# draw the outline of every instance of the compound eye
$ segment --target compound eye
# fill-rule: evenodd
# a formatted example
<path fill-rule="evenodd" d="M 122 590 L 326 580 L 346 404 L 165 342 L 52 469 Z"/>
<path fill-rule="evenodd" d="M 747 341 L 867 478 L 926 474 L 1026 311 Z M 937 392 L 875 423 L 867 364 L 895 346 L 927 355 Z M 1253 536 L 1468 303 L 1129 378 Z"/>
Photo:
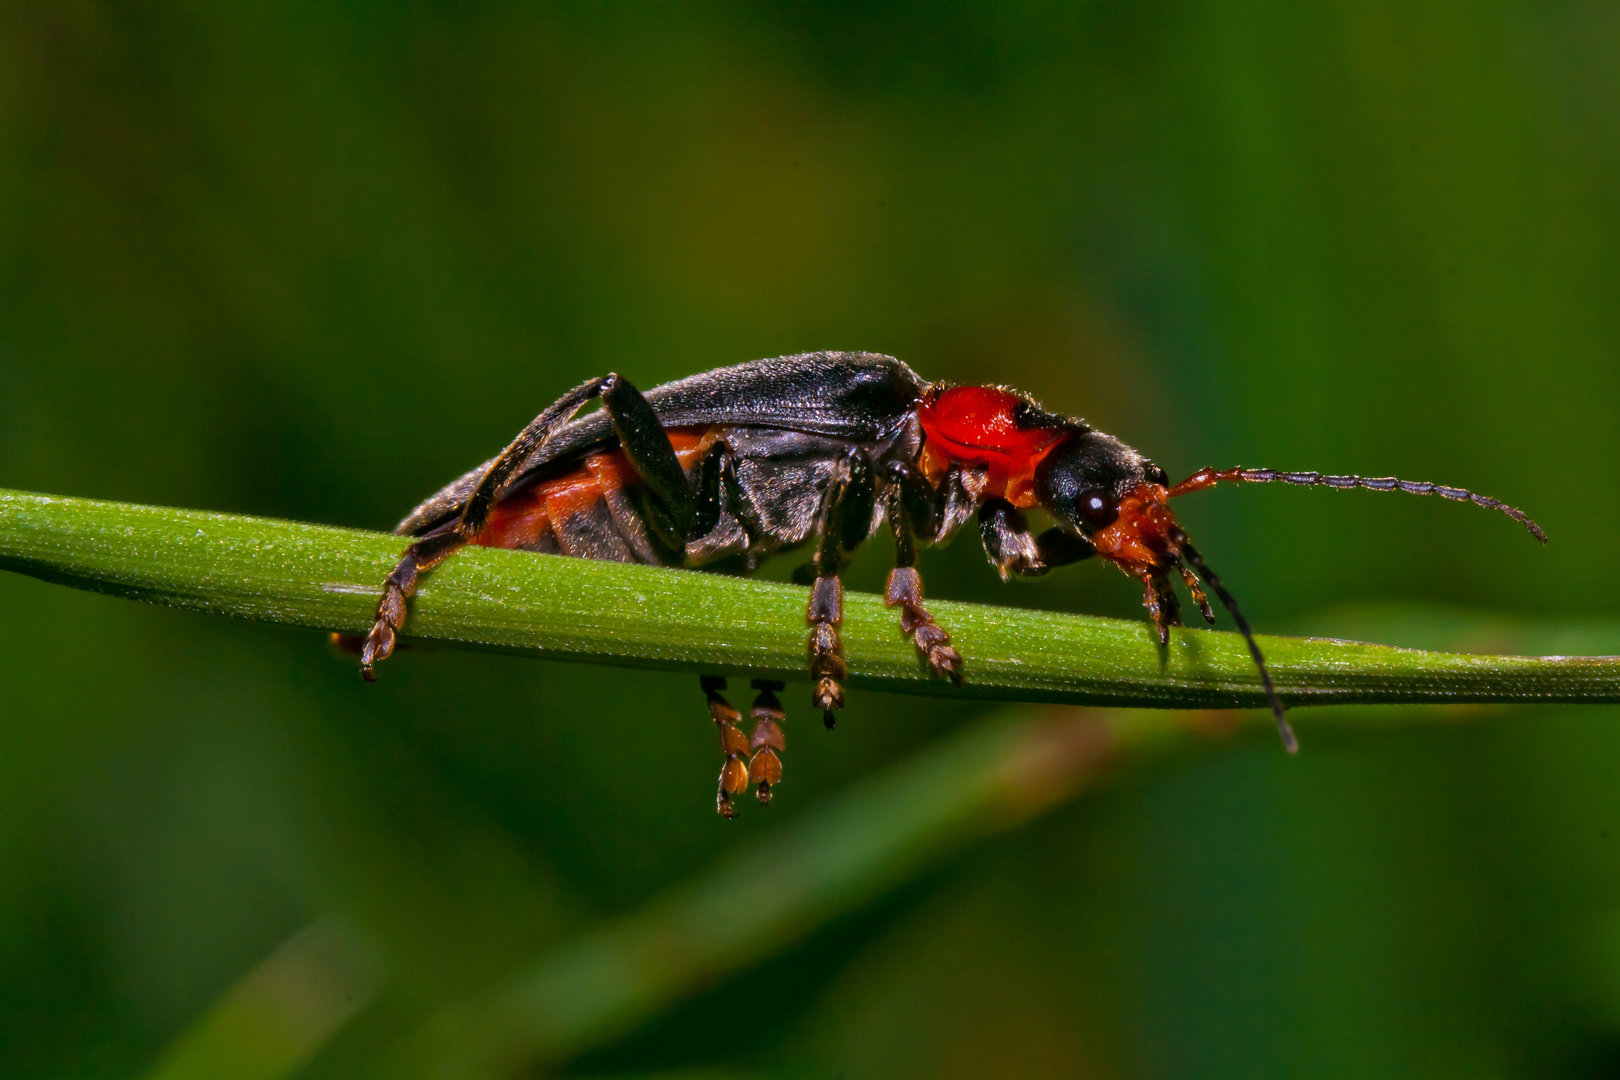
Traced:
<path fill-rule="evenodd" d="M 1118 517 L 1118 506 L 1111 494 L 1101 489 L 1089 489 L 1081 493 L 1077 503 L 1077 514 L 1083 522 L 1094 530 L 1103 529 L 1112 524 Z"/>

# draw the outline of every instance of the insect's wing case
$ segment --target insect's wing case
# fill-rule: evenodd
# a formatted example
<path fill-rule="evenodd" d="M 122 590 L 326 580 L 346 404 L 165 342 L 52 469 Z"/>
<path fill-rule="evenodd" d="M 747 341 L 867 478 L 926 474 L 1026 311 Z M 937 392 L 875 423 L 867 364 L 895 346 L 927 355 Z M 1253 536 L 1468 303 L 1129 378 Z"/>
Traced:
<path fill-rule="evenodd" d="M 644 394 L 664 425 L 671 428 L 718 424 L 798 431 L 865 443 L 891 438 L 905 422 L 926 386 L 906 364 L 892 357 L 864 352 L 814 352 L 751 362 L 707 372 L 656 387 Z M 598 410 L 563 427 L 515 472 L 506 489 L 512 490 L 570 466 L 584 453 L 614 443 L 609 417 Z M 486 462 L 455 480 L 417 507 L 394 531 L 404 535 L 420 535 L 453 520 L 491 462 Z"/>

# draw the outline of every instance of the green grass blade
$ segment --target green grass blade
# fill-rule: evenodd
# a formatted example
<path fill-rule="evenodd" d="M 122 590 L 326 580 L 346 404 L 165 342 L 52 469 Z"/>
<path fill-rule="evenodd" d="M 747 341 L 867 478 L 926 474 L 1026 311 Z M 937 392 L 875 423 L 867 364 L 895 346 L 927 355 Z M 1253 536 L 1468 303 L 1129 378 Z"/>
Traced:
<path fill-rule="evenodd" d="M 706 574 L 474 548 L 458 554 L 424 579 L 405 637 L 465 647 L 617 665 L 722 674 L 747 672 L 803 681 L 806 589 Z M 72 586 L 177 607 L 295 626 L 358 633 L 368 628 L 380 584 L 403 548 L 398 537 L 275 520 L 0 491 L 0 567 Z M 852 593 L 847 596 L 843 636 L 852 687 L 986 699 L 1194 708 L 1263 705 L 1256 671 L 1237 635 L 1201 630 L 1178 631 L 1161 651 L 1145 623 L 939 601 L 931 606 L 968 661 L 964 687 L 930 679 L 879 596 Z M 1265 637 L 1260 638 L 1283 698 L 1291 704 L 1620 700 L 1620 659 L 1458 655 L 1316 639 Z"/>

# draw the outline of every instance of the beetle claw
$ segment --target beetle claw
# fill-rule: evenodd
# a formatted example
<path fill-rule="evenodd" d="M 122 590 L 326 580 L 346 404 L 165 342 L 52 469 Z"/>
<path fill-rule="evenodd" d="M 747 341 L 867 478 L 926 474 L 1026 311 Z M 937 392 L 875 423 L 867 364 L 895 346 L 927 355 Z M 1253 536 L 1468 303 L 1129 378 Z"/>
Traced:
<path fill-rule="evenodd" d="M 919 654 L 935 678 L 949 678 L 953 683 L 961 685 L 963 658 L 959 651 L 949 645 L 949 633 L 938 625 L 923 603 L 920 575 L 913 566 L 895 567 L 890 573 L 885 590 L 885 604 L 899 607 L 902 633 L 911 636 Z"/>
<path fill-rule="evenodd" d="M 716 808 L 718 813 L 729 820 L 738 815 L 734 797 L 745 793 L 751 785 L 758 785 L 758 801 L 763 805 L 770 802 L 774 789 L 782 780 L 782 764 L 778 753 L 785 750 L 785 741 L 780 725 L 785 713 L 776 694 L 785 684 L 771 680 L 754 680 L 752 684 L 758 693 L 750 709 L 750 716 L 755 722 L 752 735 L 745 735 L 739 725 L 740 714 L 721 693 L 727 687 L 725 678 L 704 676 L 701 685 L 707 699 L 710 716 L 718 731 L 723 759 L 717 783 Z"/>
<path fill-rule="evenodd" d="M 757 797 L 761 805 L 769 804 L 775 786 L 780 784 L 782 776 L 782 764 L 777 752 L 785 752 L 785 741 L 780 725 L 786 713 L 775 693 L 785 685 L 777 680 L 754 680 L 752 684 L 758 693 L 749 713 L 756 723 L 748 743 L 753 752 L 748 767 L 750 780 L 758 786 Z"/>
<path fill-rule="evenodd" d="M 719 814 L 729 820 L 737 815 L 731 797 L 745 791 L 749 785 L 749 771 L 746 761 L 750 742 L 737 725 L 741 714 L 719 693 L 727 686 L 724 678 L 705 676 L 700 681 L 707 699 L 710 716 L 717 728 L 723 759 L 717 783 L 716 809 Z"/>
<path fill-rule="evenodd" d="M 842 587 L 837 575 L 828 574 L 818 577 L 813 587 L 806 617 L 811 628 L 807 643 L 807 651 L 810 671 L 814 684 L 811 704 L 823 711 L 825 724 L 830 729 L 835 726 L 832 713 L 844 706 L 844 696 L 841 682 L 847 675 L 847 666 L 842 655 L 842 643 L 838 627 L 842 619 Z"/>

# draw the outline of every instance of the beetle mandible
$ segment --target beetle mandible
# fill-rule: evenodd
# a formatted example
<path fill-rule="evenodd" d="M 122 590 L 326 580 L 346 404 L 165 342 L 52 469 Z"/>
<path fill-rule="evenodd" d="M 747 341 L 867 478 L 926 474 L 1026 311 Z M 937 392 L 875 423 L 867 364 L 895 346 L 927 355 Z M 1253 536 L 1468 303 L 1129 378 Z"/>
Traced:
<path fill-rule="evenodd" d="M 1420 482 L 1267 469 L 1203 469 L 1173 487 L 1160 465 L 1078 418 L 1047 412 L 1027 394 L 1005 387 L 927 383 L 894 357 L 862 352 L 817 352 L 744 363 L 662 385 L 642 394 L 618 373 L 584 382 L 537 416 L 499 455 L 458 478 L 417 507 L 394 531 L 415 538 L 385 582 L 372 630 L 359 645 L 365 678 L 392 652 L 420 575 L 467 543 L 664 566 L 699 567 L 726 560 L 746 573 L 772 554 L 810 545 L 814 578 L 806 614 L 813 703 L 830 729 L 844 702 L 840 572 L 852 552 L 887 523 L 896 554 L 884 595 L 934 677 L 962 681 L 964 659 L 927 609 L 914 561 L 918 546 L 945 544 L 975 513 L 986 554 L 1003 576 L 1034 576 L 1096 555 L 1139 580 L 1162 647 L 1182 619 L 1171 579 L 1179 576 L 1207 622 L 1216 618 L 1202 586 L 1215 594 L 1248 644 L 1286 748 L 1298 748 L 1264 658 L 1234 599 L 1180 527 L 1167 501 L 1225 480 L 1432 494 L 1502 511 L 1545 544 L 1545 533 L 1520 510 L 1464 489 Z M 754 680 L 753 733 L 744 736 L 720 678 L 701 678 L 723 753 L 716 807 L 728 819 L 751 783 L 764 804 L 781 778 L 781 683 Z M 1056 524 L 1036 535 L 1025 521 L 1028 508 L 1043 509 Z M 590 399 L 601 399 L 600 411 L 574 418 Z"/>

